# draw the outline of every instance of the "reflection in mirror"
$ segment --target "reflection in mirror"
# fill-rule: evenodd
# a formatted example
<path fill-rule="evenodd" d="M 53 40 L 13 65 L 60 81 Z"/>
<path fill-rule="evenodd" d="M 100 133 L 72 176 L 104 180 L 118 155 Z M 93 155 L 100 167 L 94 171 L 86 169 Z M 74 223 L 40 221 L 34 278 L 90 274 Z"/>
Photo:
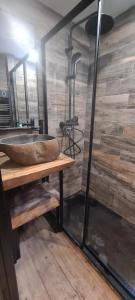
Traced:
<path fill-rule="evenodd" d="M 29 23 L 6 12 L 2 11 L 0 13 L 0 25 L 1 29 L 0 38 L 0 102 L 0 128 L 16 127 L 17 128 L 33 128 L 38 127 L 39 118 L 38 111 L 38 96 L 37 65 L 39 61 L 39 53 L 35 46 L 36 41 L 35 40 L 34 27 Z"/>

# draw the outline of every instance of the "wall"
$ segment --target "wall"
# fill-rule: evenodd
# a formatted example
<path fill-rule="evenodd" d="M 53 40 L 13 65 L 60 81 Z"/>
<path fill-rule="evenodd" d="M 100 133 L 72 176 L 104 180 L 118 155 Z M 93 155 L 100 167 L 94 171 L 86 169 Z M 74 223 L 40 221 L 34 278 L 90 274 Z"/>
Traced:
<path fill-rule="evenodd" d="M 134 7 L 117 18 L 115 22 L 115 26 L 112 32 L 101 38 L 97 88 L 95 125 L 94 138 L 94 145 L 92 165 L 92 170 L 90 194 L 99 201 L 135 225 L 135 196 L 134 198 L 135 188 L 134 180 L 135 178 L 135 7 Z M 90 105 L 87 105 L 87 115 L 85 150 L 87 154 L 88 150 L 88 144 L 89 128 L 88 117 L 90 113 Z M 87 165 L 87 159 L 85 159 L 84 167 L 83 186 L 85 186 Z"/>
<path fill-rule="evenodd" d="M 68 104 L 68 87 L 66 82 L 67 70 L 67 58 L 65 52 L 65 48 L 68 46 L 67 41 L 70 25 L 59 32 L 47 45 L 47 76 L 48 98 L 49 128 L 49 134 L 55 135 L 59 136 L 60 145 L 63 144 L 60 150 L 64 149 L 64 145 L 65 139 L 61 139 L 61 133 L 59 127 L 60 121 L 64 121 L 68 118 L 67 114 Z M 46 7 L 38 1 L 30 0 L 21 2 L 16 0 L 9 1 L 5 0 L 0 3 L 0 8 L 7 14 L 14 16 L 21 21 L 32 26 L 35 34 L 35 43 L 40 50 L 40 38 L 48 32 L 62 17 Z M 89 45 L 89 41 L 85 34 L 83 29 L 77 28 L 74 33 L 74 51 L 80 51 L 82 54 L 82 59 L 78 67 L 78 72 L 76 86 L 76 112 L 79 118 L 79 129 L 84 131 L 85 125 L 86 102 L 87 94 L 87 79 L 88 69 Z M 71 169 L 64 172 L 64 192 L 66 196 L 81 190 L 82 174 L 82 169 L 84 140 L 83 138 L 79 144 L 82 151 L 80 155 L 76 157 L 76 163 Z M 42 66 L 39 62 L 38 71 L 38 90 L 40 107 L 39 105 L 40 120 L 44 118 L 41 70 L 42 72 Z M 21 117 L 24 117 L 24 104 L 22 108 L 22 103 L 24 103 L 24 94 L 22 73 L 21 70 L 18 79 L 19 94 L 18 97 L 20 99 Z M 50 182 L 54 187 L 58 187 L 58 177 L 52 175 Z"/>
<path fill-rule="evenodd" d="M 49 134 L 59 137 L 60 146 L 61 150 L 65 150 L 68 144 L 64 137 L 62 137 L 62 133 L 59 126 L 59 122 L 64 122 L 69 119 L 68 112 L 69 108 L 68 107 L 69 102 L 68 95 L 68 84 L 66 78 L 68 74 L 67 65 L 67 57 L 65 53 L 65 50 L 68 46 L 67 40 L 69 31 L 68 27 L 64 29 L 48 42 L 46 50 L 47 66 L 47 77 L 48 105 L 49 127 Z M 89 47 L 89 42 L 87 38 L 84 33 L 83 29 L 77 28 L 73 36 L 73 44 L 74 48 L 73 53 L 80 52 L 82 55 L 81 61 L 79 63 L 77 68 L 76 89 L 76 115 L 78 116 L 79 124 L 78 128 L 84 132 L 85 126 L 86 103 L 87 95 L 87 85 L 88 69 Z M 65 181 L 64 191 L 66 196 L 73 194 L 81 190 L 83 158 L 84 140 L 83 136 L 79 144 L 81 149 L 81 153 L 76 156 L 76 161 L 73 167 L 69 170 L 64 172 L 64 183 Z M 77 133 L 75 137 L 76 140 L 80 138 L 82 134 Z M 53 175 L 53 179 L 56 183 L 56 181 Z"/>
<path fill-rule="evenodd" d="M 130 221 L 131 223 L 135 223 L 134 176 L 134 169 L 135 157 L 134 153 L 135 127 L 135 121 L 134 117 L 135 113 L 135 57 L 134 53 L 135 45 L 135 37 L 134 22 L 135 9 L 133 9 L 116 19 L 114 30 L 101 40 L 98 78 L 97 89 L 97 97 L 94 138 L 94 146 L 92 168 L 91 195 L 111 209 Z M 67 74 L 67 62 L 65 54 L 65 48 L 67 44 L 68 27 L 48 43 L 47 50 L 48 92 L 49 128 L 49 133 L 60 135 L 59 126 L 59 122 L 65 120 L 66 116 L 65 109 L 68 105 L 68 93 L 65 79 Z M 88 150 L 89 129 L 91 106 L 92 81 L 89 85 L 88 96 L 87 100 L 87 68 L 89 54 L 92 58 L 90 62 L 93 66 L 93 52 L 92 41 L 89 53 L 89 43 L 83 31 L 78 29 L 74 36 L 75 49 L 82 52 L 83 59 L 79 66 L 76 89 L 77 97 L 77 111 L 79 118 L 80 128 L 84 130 L 86 118 L 85 145 L 83 182 L 82 186 L 85 190 Z M 29 23 L 33 26 L 35 34 L 35 44 L 40 46 L 40 38 L 52 28 L 62 17 L 47 8 L 38 1 L 30 0 L 21 2 L 16 0 L 6 0 L 0 2 L 0 9 L 18 18 L 24 22 Z M 71 194 L 81 189 L 82 168 L 83 152 L 77 157 L 75 166 L 65 172 L 65 195 Z M 40 107 L 40 118 L 43 119 L 43 106 L 42 89 L 41 70 L 42 66 L 40 65 L 38 72 L 39 95 Z M 58 181 L 56 177 L 52 177 L 52 185 L 56 186 Z M 90 67 L 90 78 L 92 78 L 92 67 Z M 83 139 L 80 144 L 83 151 Z M 87 112 L 85 119 L 85 110 Z"/>
<path fill-rule="evenodd" d="M 5 54 L 2 54 L 1 52 L 0 57 L 0 90 L 8 91 L 7 90 L 7 74 L 6 69 L 7 65 L 6 58 Z"/>
<path fill-rule="evenodd" d="M 47 33 L 60 19 L 61 17 L 57 14 L 43 5 L 40 1 L 32 0 L 27 0 L 29 1 L 24 0 L 23 2 L 15 0 L 6 0 L 4 1 L 0 1 L 0 9 L 2 13 L 6 15 L 8 21 L 9 20 L 18 20 L 18 22 L 22 22 L 26 27 L 26 28 L 30 26 L 33 28 L 35 43 L 36 47 L 40 49 L 40 41 L 41 37 Z M 43 106 L 42 87 L 41 72 L 41 68 L 39 68 L 38 73 L 39 96 L 40 104 L 40 119 L 43 119 L 44 116 L 43 111 Z"/>

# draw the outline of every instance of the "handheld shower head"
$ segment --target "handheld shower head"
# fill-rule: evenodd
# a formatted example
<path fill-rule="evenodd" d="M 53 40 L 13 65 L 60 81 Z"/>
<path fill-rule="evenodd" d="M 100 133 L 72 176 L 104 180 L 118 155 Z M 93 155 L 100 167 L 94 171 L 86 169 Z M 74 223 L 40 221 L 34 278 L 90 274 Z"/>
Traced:
<path fill-rule="evenodd" d="M 76 76 L 77 63 L 80 61 L 81 57 L 82 56 L 80 52 L 75 52 L 77 53 L 74 53 L 71 60 L 72 70 L 72 75 L 74 79 Z"/>
<path fill-rule="evenodd" d="M 72 64 L 76 64 L 80 61 L 81 57 L 82 56 L 80 52 L 77 52 L 73 54 L 72 59 Z"/>

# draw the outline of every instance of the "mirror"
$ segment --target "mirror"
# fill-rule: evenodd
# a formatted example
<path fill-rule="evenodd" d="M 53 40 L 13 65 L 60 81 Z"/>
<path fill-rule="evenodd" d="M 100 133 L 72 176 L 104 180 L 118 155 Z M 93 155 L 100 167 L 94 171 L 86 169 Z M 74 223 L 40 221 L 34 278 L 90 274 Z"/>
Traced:
<path fill-rule="evenodd" d="M 0 36 L 0 128 L 16 127 L 17 128 L 34 128 L 38 127 L 39 120 L 38 107 L 38 89 L 37 66 L 39 59 L 39 52 L 35 45 L 36 45 L 36 41 L 35 37 L 34 28 L 30 23 L 22 21 L 18 16 L 18 18 L 13 15 L 1 10 L 0 13 L 0 25 L 1 29 Z"/>

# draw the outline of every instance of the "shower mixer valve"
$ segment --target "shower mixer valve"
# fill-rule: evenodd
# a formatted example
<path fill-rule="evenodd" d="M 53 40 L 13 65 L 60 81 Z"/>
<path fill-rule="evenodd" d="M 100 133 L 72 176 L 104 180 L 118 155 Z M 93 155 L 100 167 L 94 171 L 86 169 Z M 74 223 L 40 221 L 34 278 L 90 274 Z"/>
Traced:
<path fill-rule="evenodd" d="M 70 120 L 66 120 L 66 122 L 60 122 L 59 125 L 60 129 L 63 131 L 65 128 L 66 127 L 78 126 L 79 125 L 78 120 L 78 116 L 73 116 L 75 117 Z"/>

